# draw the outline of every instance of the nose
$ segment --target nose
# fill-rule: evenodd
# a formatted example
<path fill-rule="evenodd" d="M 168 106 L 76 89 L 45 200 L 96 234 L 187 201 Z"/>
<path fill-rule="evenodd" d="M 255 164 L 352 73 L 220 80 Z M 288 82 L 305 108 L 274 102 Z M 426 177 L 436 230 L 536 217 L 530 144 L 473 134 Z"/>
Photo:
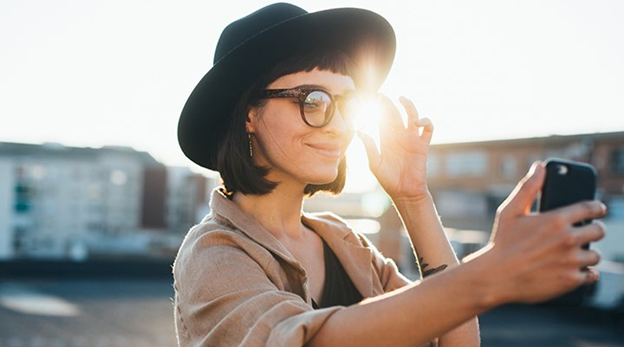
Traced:
<path fill-rule="evenodd" d="M 334 111 L 334 115 L 328 124 L 321 129 L 325 132 L 331 133 L 339 137 L 352 137 L 354 133 L 348 123 L 343 116 L 341 112 L 340 107 L 336 107 Z"/>

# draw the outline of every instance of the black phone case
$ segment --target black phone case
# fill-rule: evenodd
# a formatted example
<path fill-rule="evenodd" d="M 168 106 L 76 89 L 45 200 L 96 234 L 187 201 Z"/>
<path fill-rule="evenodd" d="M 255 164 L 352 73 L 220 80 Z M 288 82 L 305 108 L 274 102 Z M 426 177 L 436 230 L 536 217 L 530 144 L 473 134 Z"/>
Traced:
<path fill-rule="evenodd" d="M 588 200 L 594 200 L 596 191 L 596 171 L 594 167 L 588 164 L 559 159 L 549 159 L 545 162 L 546 168 L 546 175 L 538 207 L 539 211 L 546 211 L 573 204 L 577 202 Z M 593 289 L 589 286 L 581 286 L 574 290 L 554 299 L 550 300 L 548 304 L 580 305 L 584 297 Z M 575 224 L 575 226 L 579 226 L 591 223 L 591 220 L 586 220 Z M 588 249 L 590 244 L 584 244 L 583 248 Z"/>

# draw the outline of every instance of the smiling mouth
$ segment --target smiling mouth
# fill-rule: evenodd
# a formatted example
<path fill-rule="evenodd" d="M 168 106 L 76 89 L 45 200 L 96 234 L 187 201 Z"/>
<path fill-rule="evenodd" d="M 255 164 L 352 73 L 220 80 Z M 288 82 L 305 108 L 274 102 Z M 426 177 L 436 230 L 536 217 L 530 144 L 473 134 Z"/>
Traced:
<path fill-rule="evenodd" d="M 318 153 L 322 155 L 327 157 L 336 158 L 340 157 L 341 153 L 340 147 L 318 146 L 308 144 L 309 147 L 313 149 Z"/>

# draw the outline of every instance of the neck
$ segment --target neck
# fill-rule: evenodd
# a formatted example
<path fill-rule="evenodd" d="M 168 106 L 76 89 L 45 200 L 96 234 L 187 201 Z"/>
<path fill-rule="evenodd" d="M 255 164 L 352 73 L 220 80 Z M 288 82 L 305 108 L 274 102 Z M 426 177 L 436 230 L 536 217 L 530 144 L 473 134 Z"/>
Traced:
<path fill-rule="evenodd" d="M 304 188 L 300 184 L 289 186 L 282 181 L 274 190 L 267 194 L 261 195 L 246 195 L 236 192 L 233 197 L 233 201 L 245 212 L 250 215 L 279 240 L 290 239 L 300 239 L 305 232 L 305 228 L 301 221 L 301 217 L 304 194 L 303 192 Z"/>

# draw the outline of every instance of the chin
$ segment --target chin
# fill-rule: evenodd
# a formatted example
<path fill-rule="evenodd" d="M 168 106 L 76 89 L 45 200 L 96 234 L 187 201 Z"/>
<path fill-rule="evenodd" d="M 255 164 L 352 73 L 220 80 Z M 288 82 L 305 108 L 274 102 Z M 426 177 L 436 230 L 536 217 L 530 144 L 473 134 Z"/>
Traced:
<path fill-rule="evenodd" d="M 309 172 L 307 176 L 308 176 L 306 181 L 310 184 L 320 185 L 327 184 L 331 183 L 337 178 L 338 174 L 337 168 L 332 168 L 334 169 L 323 172 L 317 170 L 313 170 L 317 172 Z"/>

